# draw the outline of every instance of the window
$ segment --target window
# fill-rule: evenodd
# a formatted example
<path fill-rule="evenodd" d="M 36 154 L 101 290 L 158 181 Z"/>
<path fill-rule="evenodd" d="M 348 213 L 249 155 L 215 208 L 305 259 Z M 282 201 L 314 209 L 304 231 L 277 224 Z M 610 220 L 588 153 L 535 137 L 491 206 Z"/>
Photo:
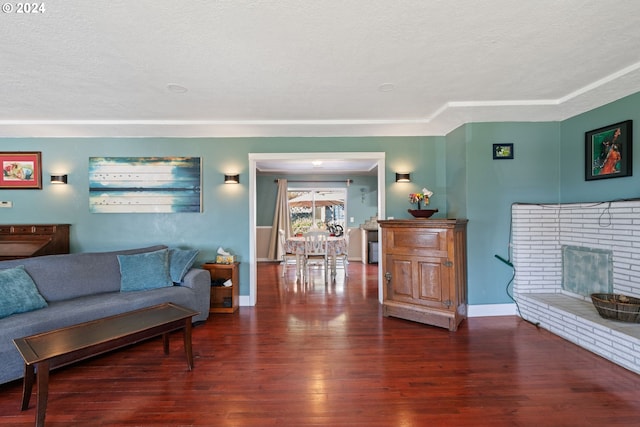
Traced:
<path fill-rule="evenodd" d="M 328 229 L 331 233 L 340 236 L 345 228 L 346 206 L 346 189 L 294 189 L 290 188 L 288 191 L 288 200 L 292 233 L 296 234 L 303 233 L 310 229 L 314 223 L 317 228 L 324 229 Z"/>

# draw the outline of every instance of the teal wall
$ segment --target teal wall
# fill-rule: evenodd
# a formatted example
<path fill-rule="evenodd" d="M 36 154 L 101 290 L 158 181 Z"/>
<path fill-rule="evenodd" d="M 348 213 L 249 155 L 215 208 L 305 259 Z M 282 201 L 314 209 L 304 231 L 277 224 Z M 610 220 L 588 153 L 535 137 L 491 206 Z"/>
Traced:
<path fill-rule="evenodd" d="M 547 203 L 558 203 L 559 123 L 480 123 L 465 125 L 450 134 L 451 146 L 448 151 L 449 179 L 453 184 L 449 191 L 452 207 L 461 214 L 456 216 L 469 218 L 467 233 L 468 255 L 468 293 L 470 304 L 495 304 L 511 302 L 505 290 L 513 271 L 495 258 L 495 254 L 508 258 L 510 231 L 511 205 L 516 202 Z M 514 143 L 514 159 L 493 160 L 493 143 Z"/>
<path fill-rule="evenodd" d="M 446 171 L 447 193 L 447 202 L 446 206 L 449 218 L 468 218 L 467 207 L 467 126 L 463 126 L 451 132 L 447 137 L 446 146 Z"/>
<path fill-rule="evenodd" d="M 0 209 L 1 223 L 71 223 L 71 252 L 110 250 L 162 243 L 172 246 L 198 248 L 201 252 L 197 262 L 203 262 L 214 258 L 217 248 L 221 246 L 235 253 L 242 262 L 240 273 L 240 294 L 249 295 L 249 160 L 248 153 L 301 152 L 386 152 L 387 184 L 393 188 L 394 165 L 421 169 L 414 175 L 430 187 L 428 181 L 438 176 L 436 142 L 442 143 L 442 138 L 430 137 L 383 137 L 379 138 L 40 138 L 0 139 L 0 151 L 42 151 L 44 186 L 42 190 L 0 190 L 0 200 L 13 202 L 14 207 Z M 197 156 L 202 158 L 202 183 L 203 213 L 186 214 L 90 214 L 88 202 L 88 158 L 97 156 Z M 387 213 L 400 218 L 407 218 L 408 194 L 387 192 Z M 47 177 L 53 173 L 68 173 L 69 185 L 51 185 Z M 240 185 L 223 185 L 223 174 L 232 172 L 240 174 Z M 368 203 L 376 203 L 377 194 L 370 193 Z M 417 185 L 404 188 L 413 191 Z"/>
<path fill-rule="evenodd" d="M 434 193 L 430 201 L 429 208 L 440 210 L 433 216 L 443 218 L 447 216 L 447 193 L 445 152 L 447 140 L 443 137 L 423 137 L 421 138 L 404 138 L 393 144 L 393 149 L 386 152 L 386 216 L 398 219 L 412 218 L 407 210 L 417 207 L 409 203 L 409 193 L 415 193 L 426 187 Z M 411 175 L 411 183 L 395 183 L 395 172 L 404 173 L 408 171 Z"/>
<path fill-rule="evenodd" d="M 248 260 L 249 220 L 248 179 L 247 142 L 237 144 L 200 139 L 146 138 L 59 138 L 53 139 L 38 138 L 0 139 L 0 150 L 42 151 L 43 190 L 0 190 L 0 199 L 13 201 L 14 208 L 0 210 L 2 223 L 71 223 L 71 252 L 110 250 L 162 243 L 172 246 L 196 248 L 201 251 L 199 261 L 211 260 L 219 246 L 230 249 L 244 260 Z M 202 158 L 203 213 L 155 214 L 89 214 L 88 189 L 88 159 L 93 156 L 197 156 Z M 227 171 L 237 171 L 245 181 L 245 185 L 223 185 L 223 174 Z M 48 178 L 52 172 L 68 173 L 68 185 L 51 185 Z M 243 265 L 241 287 L 245 287 L 248 295 L 249 266 Z"/>
<path fill-rule="evenodd" d="M 639 137 L 640 111 L 640 92 L 607 105 L 569 119 L 562 122 L 561 149 L 560 189 L 561 201 L 566 203 L 575 202 L 604 201 L 620 199 L 636 198 L 640 196 L 640 147 L 637 143 Z M 634 176 L 608 179 L 585 181 L 585 132 L 626 120 L 633 120 L 632 134 L 635 138 L 635 147 L 633 153 Z"/>
<path fill-rule="evenodd" d="M 606 200 L 638 197 L 638 176 L 584 182 L 584 132 L 628 119 L 634 120 L 634 134 L 640 119 L 640 93 L 561 122 L 531 123 L 473 123 L 462 126 L 444 137 L 276 138 L 44 138 L 0 139 L 0 151 L 42 151 L 44 186 L 42 190 L 0 190 L 0 201 L 13 201 L 14 207 L 0 209 L 1 223 L 71 223 L 72 252 L 95 251 L 135 247 L 160 243 L 200 249 L 199 262 L 212 259 L 219 245 L 236 253 L 242 262 L 240 294 L 249 295 L 249 170 L 248 153 L 349 152 L 385 152 L 386 216 L 409 218 L 408 194 L 426 187 L 434 192 L 430 207 L 439 209 L 438 217 L 468 218 L 469 304 L 495 304 L 511 302 L 504 291 L 512 272 L 493 255 L 508 256 L 511 204 L 517 202 L 546 203 Z M 90 214 L 88 206 L 88 158 L 95 156 L 195 156 L 203 158 L 203 212 L 190 214 Z M 377 199 L 376 189 L 369 193 L 366 207 L 356 213 L 361 187 L 372 188 L 377 182 L 359 182 L 350 188 L 350 216 L 366 216 Z M 272 196 L 257 192 L 258 225 L 271 225 L 266 212 L 273 212 Z M 515 158 L 511 160 L 492 160 L 493 143 L 513 143 Z M 69 173 L 69 186 L 50 185 L 48 175 L 59 172 Z M 241 185 L 223 185 L 224 172 L 240 173 Z M 412 183 L 395 183 L 395 172 L 411 172 Z M 276 189 L 271 178 L 258 178 L 258 185 Z M 634 155 L 636 166 L 640 149 Z"/>

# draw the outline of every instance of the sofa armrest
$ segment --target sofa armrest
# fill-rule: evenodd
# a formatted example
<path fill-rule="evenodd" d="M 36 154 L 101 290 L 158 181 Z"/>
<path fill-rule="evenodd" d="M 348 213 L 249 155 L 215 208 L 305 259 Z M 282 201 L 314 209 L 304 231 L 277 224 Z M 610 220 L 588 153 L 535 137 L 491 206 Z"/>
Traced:
<path fill-rule="evenodd" d="M 182 286 L 188 287 L 194 290 L 198 302 L 198 306 L 197 310 L 201 313 L 193 318 L 194 322 L 207 320 L 209 314 L 211 290 L 211 278 L 210 273 L 206 270 L 198 268 L 193 268 L 188 271 L 183 280 L 179 285 Z"/>
<path fill-rule="evenodd" d="M 202 286 L 211 287 L 211 280 L 209 272 L 206 270 L 198 268 L 191 268 L 185 275 L 182 282 L 178 285 L 183 286 L 195 289 Z"/>

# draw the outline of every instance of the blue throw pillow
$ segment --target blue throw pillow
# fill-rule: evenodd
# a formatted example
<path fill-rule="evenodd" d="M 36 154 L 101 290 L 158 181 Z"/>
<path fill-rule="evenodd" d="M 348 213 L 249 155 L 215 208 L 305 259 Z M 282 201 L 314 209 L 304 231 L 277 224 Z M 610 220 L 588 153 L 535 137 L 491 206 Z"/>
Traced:
<path fill-rule="evenodd" d="M 25 270 L 23 265 L 18 267 L 0 270 L 0 319 L 13 314 L 26 312 L 46 307 L 48 304 L 40 294 L 36 286 L 31 277 Z"/>
<path fill-rule="evenodd" d="M 188 250 L 173 248 L 169 250 L 169 265 L 171 280 L 175 283 L 180 283 L 194 263 L 199 251 L 197 250 Z"/>
<path fill-rule="evenodd" d="M 121 280 L 120 292 L 138 291 L 173 286 L 169 273 L 168 254 L 168 248 L 156 251 L 129 255 L 117 255 L 118 261 L 120 266 Z"/>

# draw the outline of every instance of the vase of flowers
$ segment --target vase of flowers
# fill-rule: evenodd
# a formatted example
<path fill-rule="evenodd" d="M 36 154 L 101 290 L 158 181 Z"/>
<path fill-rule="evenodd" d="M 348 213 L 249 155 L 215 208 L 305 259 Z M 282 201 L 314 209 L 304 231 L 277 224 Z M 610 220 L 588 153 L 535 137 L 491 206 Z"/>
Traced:
<path fill-rule="evenodd" d="M 428 218 L 438 211 L 437 209 L 433 210 L 427 209 L 422 209 L 421 204 L 429 205 L 430 198 L 433 194 L 433 192 L 424 187 L 420 193 L 409 193 L 409 200 L 411 204 L 417 204 L 417 209 L 409 209 L 408 212 L 413 216 L 417 218 Z"/>
<path fill-rule="evenodd" d="M 419 211 L 421 208 L 421 204 L 423 201 L 425 205 L 428 205 L 430 198 L 434 193 L 426 188 L 423 188 L 421 193 L 409 193 L 409 200 L 411 204 L 416 204 Z"/>

